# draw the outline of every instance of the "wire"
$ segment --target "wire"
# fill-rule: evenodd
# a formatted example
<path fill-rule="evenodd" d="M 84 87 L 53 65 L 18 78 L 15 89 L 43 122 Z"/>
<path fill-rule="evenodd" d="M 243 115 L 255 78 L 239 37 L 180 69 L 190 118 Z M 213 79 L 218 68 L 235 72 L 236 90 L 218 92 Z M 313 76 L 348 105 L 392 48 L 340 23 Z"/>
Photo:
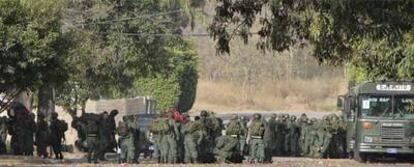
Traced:
<path fill-rule="evenodd" d="M 126 18 L 118 19 L 108 20 L 95 22 L 87 23 L 86 22 L 80 23 L 76 23 L 72 25 L 76 26 L 90 25 L 99 24 L 104 24 L 118 22 L 133 20 L 145 18 L 150 18 L 152 17 L 165 15 L 179 13 L 183 12 L 183 10 L 173 10 L 175 11 L 162 12 L 154 14 L 150 14 L 142 15 L 135 17 Z"/>

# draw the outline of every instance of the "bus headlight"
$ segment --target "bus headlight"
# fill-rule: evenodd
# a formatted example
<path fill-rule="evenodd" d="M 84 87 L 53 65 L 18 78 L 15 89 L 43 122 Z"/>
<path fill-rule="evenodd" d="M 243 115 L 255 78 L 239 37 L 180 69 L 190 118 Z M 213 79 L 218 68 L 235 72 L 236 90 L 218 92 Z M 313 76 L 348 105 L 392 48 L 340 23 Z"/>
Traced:
<path fill-rule="evenodd" d="M 364 138 L 364 142 L 368 143 L 372 143 L 374 139 L 372 138 L 374 137 L 369 136 L 365 136 Z"/>

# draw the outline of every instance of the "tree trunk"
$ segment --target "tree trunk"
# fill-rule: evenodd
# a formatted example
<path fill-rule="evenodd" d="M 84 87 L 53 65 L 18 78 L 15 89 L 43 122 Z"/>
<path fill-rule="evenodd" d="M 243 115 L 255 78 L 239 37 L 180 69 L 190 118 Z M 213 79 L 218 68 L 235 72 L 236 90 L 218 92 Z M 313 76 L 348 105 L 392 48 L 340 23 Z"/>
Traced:
<path fill-rule="evenodd" d="M 38 113 L 41 113 L 45 115 L 48 120 L 50 120 L 51 114 L 51 113 L 55 111 L 55 103 L 54 92 L 54 88 L 50 85 L 44 85 L 39 89 L 38 98 Z"/>

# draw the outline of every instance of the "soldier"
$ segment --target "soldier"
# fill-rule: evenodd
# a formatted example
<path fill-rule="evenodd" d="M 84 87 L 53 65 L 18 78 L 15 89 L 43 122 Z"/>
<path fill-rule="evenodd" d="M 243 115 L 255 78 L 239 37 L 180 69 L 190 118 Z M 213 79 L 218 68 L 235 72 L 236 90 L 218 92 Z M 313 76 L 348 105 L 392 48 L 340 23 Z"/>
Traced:
<path fill-rule="evenodd" d="M 319 157 L 320 155 L 320 145 L 319 147 L 320 138 L 319 140 L 320 136 L 319 137 L 318 133 L 320 127 L 319 124 L 320 124 L 316 118 L 312 118 L 310 121 L 311 127 L 310 125 L 309 134 L 307 137 L 307 145 L 309 148 L 309 152 L 308 156 L 311 157 Z"/>
<path fill-rule="evenodd" d="M 119 141 L 118 141 L 121 152 L 120 157 L 120 162 L 123 163 L 134 163 L 135 153 L 135 147 L 133 135 L 133 129 L 127 124 L 128 120 L 126 116 L 124 116 L 122 122 L 119 122 L 117 131 L 119 136 Z"/>
<path fill-rule="evenodd" d="M 161 147 L 162 138 L 165 132 L 162 131 L 163 128 L 161 127 L 163 124 L 163 119 L 160 117 L 156 117 L 152 122 L 150 125 L 149 129 L 152 135 L 152 137 L 154 145 L 154 158 L 158 161 L 156 162 L 161 163 L 161 152 L 162 150 L 160 149 Z M 168 124 L 166 128 L 163 129 L 168 129 Z"/>
<path fill-rule="evenodd" d="M 296 116 L 292 115 L 288 121 L 287 127 L 288 131 L 287 140 L 286 144 L 288 147 L 288 152 L 289 152 L 291 156 L 297 156 L 298 154 L 298 150 L 299 132 L 299 127 L 296 122 Z"/>
<path fill-rule="evenodd" d="M 301 156 L 303 156 L 305 155 L 304 151 L 305 147 L 305 136 L 307 132 L 308 128 L 308 118 L 306 114 L 304 113 L 299 117 L 298 122 L 299 129 L 300 131 L 298 145 L 299 149 L 298 152 L 299 152 Z"/>
<path fill-rule="evenodd" d="M 245 116 L 240 116 L 240 122 L 239 120 L 241 128 L 241 129 L 239 137 L 240 154 L 243 156 L 245 155 L 248 149 L 247 150 L 246 143 L 248 132 L 247 124 L 248 122 L 248 118 L 247 120 Z"/>
<path fill-rule="evenodd" d="M 171 113 L 169 120 L 168 118 L 168 123 L 169 129 L 166 136 L 167 145 L 165 147 L 167 151 L 168 149 L 168 163 L 173 163 L 171 164 L 178 163 L 178 143 L 180 134 L 179 127 L 179 122 L 176 121 L 173 117 L 173 113 Z"/>
<path fill-rule="evenodd" d="M 115 117 L 118 115 L 119 111 L 115 109 L 111 111 L 109 116 L 108 121 L 109 127 L 108 125 L 109 133 L 108 131 L 109 137 L 109 145 L 107 149 L 108 152 L 113 152 L 117 147 L 117 142 L 115 137 L 116 133 L 116 126 Z"/>
<path fill-rule="evenodd" d="M 204 134 L 202 130 L 202 125 L 197 121 L 191 121 L 189 115 L 185 114 L 186 121 L 183 127 L 184 141 L 184 145 L 185 149 L 184 154 L 185 152 L 184 161 L 186 163 L 198 163 L 198 145 L 200 145 Z"/>
<path fill-rule="evenodd" d="M 250 141 L 250 162 L 252 163 L 256 162 L 257 163 L 263 163 L 265 158 L 265 154 L 263 136 L 265 132 L 265 125 L 263 121 L 261 119 L 261 115 L 256 113 L 256 114 L 252 115 L 254 116 L 252 121 L 249 127 L 249 131 L 250 137 L 249 135 Z"/>
<path fill-rule="evenodd" d="M 324 116 L 322 120 L 319 125 L 319 128 L 317 132 L 318 138 L 319 140 L 317 146 L 318 144 L 320 155 L 317 157 L 321 158 L 325 158 L 327 157 L 329 153 L 328 152 L 331 142 L 332 136 L 331 131 L 332 127 L 330 123 L 330 116 Z"/>
<path fill-rule="evenodd" d="M 99 137 L 99 145 L 98 156 L 99 160 L 105 160 L 105 158 L 104 156 L 106 152 L 113 152 L 112 141 L 114 131 L 116 128 L 115 124 L 113 124 L 112 120 L 109 115 L 108 112 L 104 111 L 101 115 L 101 120 L 99 121 L 100 125 L 99 126 L 100 130 Z"/>
<path fill-rule="evenodd" d="M 215 161 L 215 158 L 213 152 L 213 148 L 215 148 L 214 143 L 215 143 L 214 126 L 210 118 L 209 117 L 209 113 L 206 111 L 204 110 L 200 112 L 200 123 L 202 124 L 206 134 L 205 138 L 204 138 L 200 147 L 200 155 L 204 155 L 200 157 L 200 162 L 205 163 L 211 163 Z"/>
<path fill-rule="evenodd" d="M 283 154 L 284 142 L 284 134 L 283 129 L 284 131 L 283 120 L 283 114 L 278 114 L 280 115 L 276 115 L 277 117 L 275 121 L 276 124 L 275 127 L 275 146 L 274 154 L 278 156 L 281 156 Z"/>
<path fill-rule="evenodd" d="M 98 115 L 89 113 L 86 113 L 81 116 L 81 120 L 84 124 L 85 125 L 86 139 L 86 147 L 88 154 L 87 153 L 87 158 L 89 163 L 98 163 L 97 151 L 99 144 L 98 146 L 99 124 L 100 118 Z"/>
<path fill-rule="evenodd" d="M 7 132 L 8 134 L 7 130 L 8 118 L 5 116 L 1 117 L 0 118 L 0 154 L 6 154 L 7 152 L 6 146 Z"/>
<path fill-rule="evenodd" d="M 50 128 L 49 126 L 51 133 L 51 143 L 56 159 L 63 159 L 62 148 L 62 140 L 65 140 L 65 136 L 64 132 L 68 130 L 67 123 L 62 120 L 60 120 L 58 119 L 58 115 L 56 112 L 52 112 L 51 115 L 52 120 L 51 118 Z"/>
<path fill-rule="evenodd" d="M 218 162 L 242 163 L 243 158 L 240 154 L 239 147 L 239 142 L 237 138 L 227 135 L 224 136 L 221 136 L 217 138 L 217 142 L 215 148 L 214 147 L 214 152 L 216 156 Z"/>
<path fill-rule="evenodd" d="M 264 136 L 265 148 L 265 153 L 266 159 L 265 157 L 265 162 L 271 163 L 272 161 L 272 156 L 276 146 L 275 140 L 276 136 L 276 119 L 277 115 L 276 114 L 272 114 L 267 124 Z"/>
<path fill-rule="evenodd" d="M 36 140 L 35 142 L 37 150 L 37 155 L 42 158 L 47 158 L 48 156 L 47 147 L 49 144 L 50 134 L 50 130 L 46 121 L 43 113 L 38 113 L 36 128 L 35 136 Z"/>

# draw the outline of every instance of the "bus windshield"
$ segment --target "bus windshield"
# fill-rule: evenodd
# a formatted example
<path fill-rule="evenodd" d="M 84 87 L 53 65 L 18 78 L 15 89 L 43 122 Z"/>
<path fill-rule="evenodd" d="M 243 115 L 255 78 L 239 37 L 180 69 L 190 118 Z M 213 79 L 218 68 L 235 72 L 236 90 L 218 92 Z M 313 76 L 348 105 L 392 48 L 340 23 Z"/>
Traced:
<path fill-rule="evenodd" d="M 414 117 L 414 97 L 410 96 L 396 96 L 395 99 L 395 107 L 394 116 L 398 118 L 402 118 L 413 119 Z"/>
<path fill-rule="evenodd" d="M 393 118 L 410 119 L 414 119 L 414 96 L 394 96 L 394 98 L 391 96 L 374 96 L 362 96 L 360 103 L 361 109 L 361 113 L 362 117 L 378 117 Z M 391 101 L 394 100 L 394 103 Z"/>
<path fill-rule="evenodd" d="M 393 116 L 392 107 L 391 96 L 363 96 L 361 100 L 361 113 L 363 117 L 391 117 Z"/>

